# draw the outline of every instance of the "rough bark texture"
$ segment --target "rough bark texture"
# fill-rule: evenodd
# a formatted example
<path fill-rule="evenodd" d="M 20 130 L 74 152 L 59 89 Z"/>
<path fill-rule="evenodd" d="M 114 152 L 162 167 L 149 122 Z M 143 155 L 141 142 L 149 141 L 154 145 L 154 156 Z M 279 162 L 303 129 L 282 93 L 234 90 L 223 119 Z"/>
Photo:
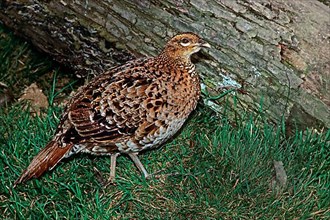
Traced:
<path fill-rule="evenodd" d="M 179 32 L 189 31 L 198 33 L 212 45 L 212 49 L 203 53 L 205 60 L 197 64 L 206 91 L 212 95 L 218 94 L 226 88 L 236 88 L 229 99 L 231 113 L 237 117 L 245 111 L 259 111 L 261 107 L 266 116 L 275 122 L 284 115 L 288 125 L 296 124 L 301 128 L 310 127 L 318 129 L 330 128 L 330 97 L 329 93 L 330 81 L 330 10 L 327 4 L 314 0 L 272 0 L 220 0 L 216 1 L 198 0 L 167 0 L 163 1 L 131 0 L 100 1 L 96 0 L 81 1 L 77 0 L 50 0 L 46 1 L 26 0 L 2 0 L 0 6 L 0 20 L 19 34 L 29 40 L 38 48 L 53 56 L 55 60 L 72 68 L 78 75 L 85 76 L 89 73 L 98 73 L 114 65 L 140 55 L 156 55 L 160 50 L 168 38 Z M 204 103 L 221 112 L 224 99 L 214 100 L 204 98 Z"/>

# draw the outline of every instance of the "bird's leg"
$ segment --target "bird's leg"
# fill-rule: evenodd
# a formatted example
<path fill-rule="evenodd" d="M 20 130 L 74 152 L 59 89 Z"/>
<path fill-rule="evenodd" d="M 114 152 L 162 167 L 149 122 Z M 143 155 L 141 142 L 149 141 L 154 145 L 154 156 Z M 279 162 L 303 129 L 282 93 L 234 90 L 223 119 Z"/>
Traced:
<path fill-rule="evenodd" d="M 108 183 L 114 183 L 115 177 L 116 162 L 116 158 L 121 154 L 119 153 L 113 153 L 115 154 L 111 154 L 111 159 L 110 172 L 110 176 L 108 180 Z"/>
<path fill-rule="evenodd" d="M 138 157 L 138 153 L 130 153 L 128 154 L 135 164 L 138 169 L 139 169 L 142 174 L 143 172 L 143 174 L 146 179 L 150 177 L 150 176 L 139 159 Z"/>

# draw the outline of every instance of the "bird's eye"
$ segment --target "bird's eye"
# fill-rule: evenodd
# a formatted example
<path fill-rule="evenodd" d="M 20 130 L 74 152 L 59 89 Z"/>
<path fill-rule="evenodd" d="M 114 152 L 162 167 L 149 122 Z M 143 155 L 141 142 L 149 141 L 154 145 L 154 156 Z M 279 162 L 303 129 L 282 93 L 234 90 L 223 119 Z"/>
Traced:
<path fill-rule="evenodd" d="M 190 43 L 189 39 L 185 38 L 183 38 L 180 42 L 180 43 L 182 46 L 186 46 L 190 45 Z"/>

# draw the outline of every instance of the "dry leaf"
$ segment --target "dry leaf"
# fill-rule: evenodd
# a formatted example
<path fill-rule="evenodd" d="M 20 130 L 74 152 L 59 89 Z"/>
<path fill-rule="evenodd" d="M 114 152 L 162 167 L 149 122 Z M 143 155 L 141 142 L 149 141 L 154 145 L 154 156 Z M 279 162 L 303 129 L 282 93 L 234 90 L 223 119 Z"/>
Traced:
<path fill-rule="evenodd" d="M 7 85 L 4 83 L 0 82 L 0 107 L 8 105 L 12 100 L 13 102 L 13 96 Z"/>
<path fill-rule="evenodd" d="M 49 106 L 47 97 L 43 94 L 42 90 L 35 84 L 37 83 L 34 83 L 25 89 L 23 94 L 19 99 L 19 101 L 26 101 L 30 106 L 30 111 L 34 117 L 36 115 L 40 116 L 40 112 L 42 108 L 48 108 L 48 106 Z"/>

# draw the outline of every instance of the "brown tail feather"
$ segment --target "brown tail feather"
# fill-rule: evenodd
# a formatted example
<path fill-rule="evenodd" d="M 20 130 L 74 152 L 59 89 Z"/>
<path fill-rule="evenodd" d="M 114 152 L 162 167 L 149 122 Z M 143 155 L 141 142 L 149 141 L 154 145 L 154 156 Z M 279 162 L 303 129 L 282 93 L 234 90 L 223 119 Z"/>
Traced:
<path fill-rule="evenodd" d="M 66 154 L 71 150 L 73 145 L 72 144 L 68 144 L 64 147 L 59 147 L 56 141 L 52 141 L 47 144 L 45 148 L 40 151 L 34 158 L 30 164 L 27 168 L 15 182 L 14 187 L 17 185 L 27 181 L 32 178 L 37 178 L 47 171 L 50 170 L 57 165 L 57 163 L 61 161 Z"/>

